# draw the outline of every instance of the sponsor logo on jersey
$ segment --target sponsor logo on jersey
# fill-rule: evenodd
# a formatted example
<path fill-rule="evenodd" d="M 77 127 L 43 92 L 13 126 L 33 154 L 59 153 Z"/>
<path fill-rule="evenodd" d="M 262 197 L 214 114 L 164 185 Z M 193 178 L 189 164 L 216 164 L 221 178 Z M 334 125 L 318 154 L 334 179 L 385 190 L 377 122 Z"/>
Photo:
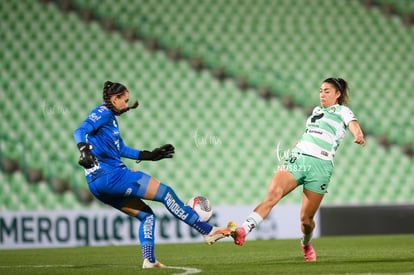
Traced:
<path fill-rule="evenodd" d="M 101 168 L 100 167 L 99 162 L 98 164 L 94 166 L 91 168 L 85 169 L 85 175 L 87 175 L 91 174 L 97 170 Z"/>
<path fill-rule="evenodd" d="M 118 151 L 120 151 L 120 140 L 118 139 L 114 141 L 114 145 L 115 145 Z"/>
<path fill-rule="evenodd" d="M 312 133 L 321 135 L 324 133 L 322 131 L 318 130 L 310 129 L 306 129 L 306 133 Z"/>
<path fill-rule="evenodd" d="M 88 118 L 93 122 L 97 122 L 100 118 L 101 120 L 101 116 L 99 116 L 95 113 L 91 113 Z"/>
<path fill-rule="evenodd" d="M 106 110 L 108 110 L 108 108 L 104 105 L 102 106 L 98 109 L 99 114 L 100 113 L 101 113 L 105 111 Z"/>
<path fill-rule="evenodd" d="M 124 194 L 125 197 L 127 197 L 131 195 L 132 193 L 132 188 L 127 188 L 127 189 Z"/>

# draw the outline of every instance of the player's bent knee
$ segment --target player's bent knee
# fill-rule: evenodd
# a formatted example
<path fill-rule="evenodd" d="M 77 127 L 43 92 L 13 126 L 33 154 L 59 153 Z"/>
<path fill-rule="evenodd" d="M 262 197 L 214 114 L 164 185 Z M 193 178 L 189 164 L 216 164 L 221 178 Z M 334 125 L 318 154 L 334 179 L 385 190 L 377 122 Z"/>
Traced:
<path fill-rule="evenodd" d="M 140 210 L 136 216 L 137 219 L 141 221 L 146 220 L 147 218 L 152 216 L 154 220 L 155 218 L 155 216 L 152 210 L 149 206 L 146 206 Z"/>

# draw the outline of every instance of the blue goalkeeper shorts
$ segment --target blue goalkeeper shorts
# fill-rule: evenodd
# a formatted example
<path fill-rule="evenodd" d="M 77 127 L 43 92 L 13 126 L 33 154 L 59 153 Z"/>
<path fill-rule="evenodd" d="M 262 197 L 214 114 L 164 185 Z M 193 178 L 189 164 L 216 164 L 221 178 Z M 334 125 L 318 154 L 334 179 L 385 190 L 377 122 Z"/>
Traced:
<path fill-rule="evenodd" d="M 108 173 L 88 181 L 88 185 L 91 192 L 97 199 L 104 203 L 112 206 L 118 209 L 120 209 L 133 198 L 143 198 L 146 192 L 151 176 L 145 173 L 138 171 L 133 171 L 125 167 L 121 168 L 118 168 Z"/>

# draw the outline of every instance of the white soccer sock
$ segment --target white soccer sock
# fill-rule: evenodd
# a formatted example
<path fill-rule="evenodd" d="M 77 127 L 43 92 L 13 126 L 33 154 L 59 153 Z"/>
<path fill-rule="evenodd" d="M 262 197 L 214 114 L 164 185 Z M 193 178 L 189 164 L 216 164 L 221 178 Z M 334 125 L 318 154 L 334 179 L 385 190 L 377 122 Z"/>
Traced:
<path fill-rule="evenodd" d="M 242 225 L 242 226 L 245 230 L 247 234 L 251 232 L 251 231 L 261 223 L 263 222 L 263 218 L 257 213 L 256 212 L 252 212 L 247 218 L 245 222 Z"/>
<path fill-rule="evenodd" d="M 308 245 L 310 242 L 312 237 L 312 233 L 308 234 L 304 234 L 301 240 L 302 244 L 304 245 Z"/>

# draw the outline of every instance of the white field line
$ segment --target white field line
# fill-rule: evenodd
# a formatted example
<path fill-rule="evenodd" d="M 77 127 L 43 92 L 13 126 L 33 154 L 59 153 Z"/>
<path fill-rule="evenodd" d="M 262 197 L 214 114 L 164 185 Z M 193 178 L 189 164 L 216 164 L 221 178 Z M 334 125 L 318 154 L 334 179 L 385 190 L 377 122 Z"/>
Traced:
<path fill-rule="evenodd" d="M 64 264 L 62 265 L 0 265 L 0 269 L 22 268 L 40 268 L 38 269 L 45 268 L 72 268 L 77 266 L 75 265 Z M 171 269 L 183 270 L 185 272 L 177 273 L 172 274 L 174 275 L 184 275 L 200 273 L 202 270 L 195 268 L 188 267 L 170 266 L 165 267 Z M 130 266 L 136 268 L 138 267 L 136 266 Z M 113 265 L 118 267 L 120 265 Z M 108 264 L 104 266 L 108 267 Z"/>

